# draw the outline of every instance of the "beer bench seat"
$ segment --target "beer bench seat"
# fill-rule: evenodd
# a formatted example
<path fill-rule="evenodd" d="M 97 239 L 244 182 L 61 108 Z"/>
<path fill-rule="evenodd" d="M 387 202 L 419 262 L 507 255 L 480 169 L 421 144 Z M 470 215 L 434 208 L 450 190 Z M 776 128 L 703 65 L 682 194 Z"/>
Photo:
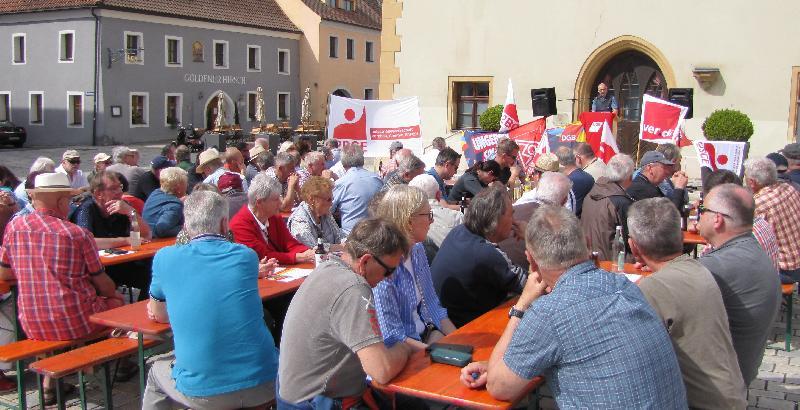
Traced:
<path fill-rule="evenodd" d="M 110 338 L 37 361 L 31 364 L 29 368 L 38 374 L 58 380 L 56 392 L 58 404 L 58 408 L 63 408 L 64 404 L 61 396 L 62 378 L 79 372 L 79 383 L 80 397 L 82 405 L 86 406 L 85 393 L 85 383 L 82 370 L 88 368 L 99 365 L 103 365 L 105 408 L 113 408 L 111 375 L 109 364 L 114 360 L 135 354 L 139 350 L 138 340 L 126 337 L 121 338 Z M 143 343 L 143 348 L 149 348 L 161 343 L 161 340 L 145 339 Z"/>
<path fill-rule="evenodd" d="M 24 374 L 24 361 L 30 359 L 40 356 L 50 354 L 60 350 L 66 349 L 76 345 L 106 337 L 110 330 L 103 328 L 79 339 L 59 341 L 23 340 L 0 346 L 0 362 L 15 362 L 19 408 L 26 408 L 26 402 Z M 40 400 L 43 398 L 40 393 Z"/>

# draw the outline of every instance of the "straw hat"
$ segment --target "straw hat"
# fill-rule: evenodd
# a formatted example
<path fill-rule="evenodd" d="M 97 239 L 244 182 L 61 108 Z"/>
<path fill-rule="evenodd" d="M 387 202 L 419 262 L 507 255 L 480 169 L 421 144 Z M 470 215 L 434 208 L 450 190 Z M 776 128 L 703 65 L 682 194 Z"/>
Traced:
<path fill-rule="evenodd" d="M 201 173 L 205 165 L 215 160 L 221 160 L 220 153 L 214 148 L 209 148 L 201 153 L 198 160 L 198 164 L 196 168 L 196 172 Z"/>
<path fill-rule="evenodd" d="M 111 157 L 107 154 L 102 152 L 97 154 L 94 157 L 94 163 L 103 162 L 105 162 L 111 159 Z"/>
<path fill-rule="evenodd" d="M 266 151 L 262 145 L 260 144 L 255 144 L 255 146 L 249 150 L 249 154 L 251 161 L 257 157 L 260 154 Z"/>
<path fill-rule="evenodd" d="M 559 166 L 558 159 L 555 154 L 548 152 L 540 155 L 537 159 L 534 165 L 535 170 L 542 172 L 559 172 Z"/>
<path fill-rule="evenodd" d="M 27 190 L 29 194 L 48 192 L 63 192 L 75 195 L 81 192 L 79 189 L 75 189 L 71 187 L 69 179 L 67 175 L 63 173 L 43 173 L 36 176 L 34 182 L 34 188 Z"/>

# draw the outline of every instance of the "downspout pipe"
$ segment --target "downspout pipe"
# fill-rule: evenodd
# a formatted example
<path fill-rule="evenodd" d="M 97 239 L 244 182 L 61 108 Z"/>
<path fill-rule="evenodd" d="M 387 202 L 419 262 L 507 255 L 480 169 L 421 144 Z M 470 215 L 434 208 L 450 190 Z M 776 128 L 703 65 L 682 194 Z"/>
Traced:
<path fill-rule="evenodd" d="M 91 7 L 91 13 L 95 20 L 95 50 L 94 73 L 94 91 L 93 106 L 92 129 L 92 145 L 96 147 L 98 143 L 97 138 L 97 124 L 98 105 L 99 73 L 99 62 L 101 58 L 101 43 L 100 45 L 101 35 L 100 31 L 101 25 L 99 16 L 95 12 L 97 7 Z"/>

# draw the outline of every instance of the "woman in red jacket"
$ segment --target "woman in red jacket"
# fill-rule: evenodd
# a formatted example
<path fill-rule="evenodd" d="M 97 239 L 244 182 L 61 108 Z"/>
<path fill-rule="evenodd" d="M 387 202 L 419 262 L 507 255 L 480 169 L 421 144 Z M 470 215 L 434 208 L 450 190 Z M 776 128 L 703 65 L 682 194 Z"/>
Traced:
<path fill-rule="evenodd" d="M 282 188 L 278 181 L 260 172 L 252 181 L 247 193 L 248 203 L 239 210 L 231 220 L 229 225 L 235 242 L 248 246 L 258 254 L 259 259 L 276 258 L 280 264 L 293 264 L 314 261 L 314 250 L 300 243 L 292 236 L 280 214 Z"/>

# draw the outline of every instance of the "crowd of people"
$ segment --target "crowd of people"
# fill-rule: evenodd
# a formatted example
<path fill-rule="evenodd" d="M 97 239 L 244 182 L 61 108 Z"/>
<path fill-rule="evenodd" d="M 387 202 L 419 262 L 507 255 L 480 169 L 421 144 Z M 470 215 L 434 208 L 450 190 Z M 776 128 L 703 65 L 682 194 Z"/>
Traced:
<path fill-rule="evenodd" d="M 410 356 L 515 297 L 508 321 L 488 361 L 470 363 L 461 371 L 461 382 L 471 388 L 486 388 L 495 399 L 520 398 L 535 376 L 544 376 L 559 406 L 569 408 L 746 408 L 748 384 L 755 379 L 780 301 L 780 284 L 800 281 L 800 144 L 788 144 L 781 152 L 746 160 L 742 177 L 724 169 L 704 172 L 701 199 L 691 201 L 678 147 L 667 143 L 643 154 L 637 166 L 627 154 L 618 154 L 605 164 L 585 142 L 540 155 L 527 176 L 518 160 L 519 146 L 510 139 L 500 139 L 494 159 L 478 162 L 457 177 L 462 156 L 437 138 L 433 150 L 422 157 L 396 143 L 374 173 L 366 168 L 362 147 L 327 141 L 316 151 L 307 140 L 286 144 L 274 155 L 264 139 L 224 150 L 206 149 L 193 162 L 188 148 L 169 144 L 144 168 L 135 149 L 120 147 L 94 156 L 92 169 L 84 174 L 79 151 L 66 150 L 59 163 L 39 157 L 23 181 L 0 166 L 0 279 L 15 279 L 19 287 L 19 322 L 28 338 L 47 340 L 78 339 L 99 329 L 87 319 L 91 314 L 132 302 L 121 294 L 119 286 L 140 289 L 139 300 L 148 300 L 148 318 L 171 324 L 175 350 L 152 363 L 143 400 L 145 409 L 170 409 L 174 403 L 196 409 L 259 408 L 275 400 L 279 409 L 331 409 L 387 400 L 370 382 L 387 383 L 404 368 Z M 318 246 L 326 253 L 295 294 L 262 303 L 256 279 L 271 276 L 278 266 L 313 262 Z M 143 239 L 176 237 L 176 245 L 161 249 L 153 259 L 103 267 L 98 251 L 129 244 L 134 230 Z M 637 282 L 599 268 L 591 256 L 614 261 L 613 242 L 620 231 L 627 261 L 650 273 Z M 695 230 L 708 242 L 696 259 L 688 254 L 681 229 Z M 520 184 L 530 188 L 514 202 L 509 191 Z M 408 398 L 394 397 L 408 409 L 425 405 Z M 45 398 L 54 401 L 52 380 L 45 379 Z M 14 388 L 12 381 L 0 378 L 0 389 Z M 697 221 L 683 223 L 691 212 Z M 11 341 L 0 332 L 0 343 Z"/>

